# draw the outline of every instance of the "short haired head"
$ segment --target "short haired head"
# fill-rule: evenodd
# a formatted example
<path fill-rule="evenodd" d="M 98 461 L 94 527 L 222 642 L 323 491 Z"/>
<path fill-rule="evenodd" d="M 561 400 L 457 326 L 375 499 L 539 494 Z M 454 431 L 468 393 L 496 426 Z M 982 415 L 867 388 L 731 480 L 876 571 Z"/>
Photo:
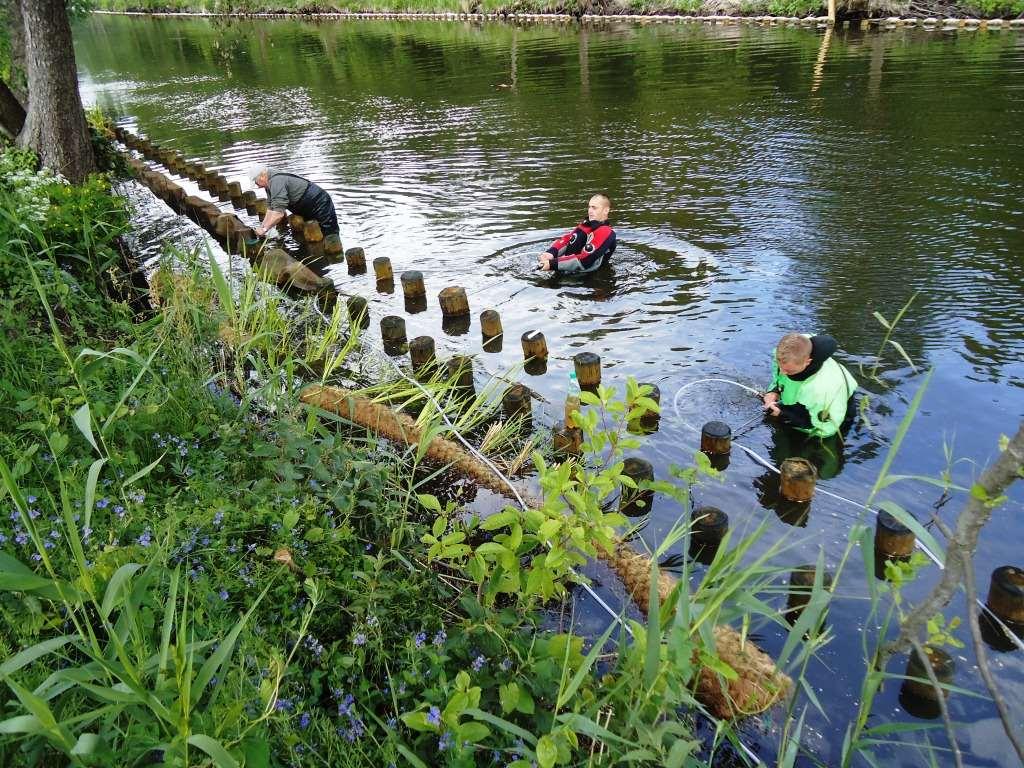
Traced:
<path fill-rule="evenodd" d="M 266 183 L 266 177 L 268 173 L 268 170 L 266 166 L 261 164 L 252 164 L 247 169 L 246 174 L 255 186 L 260 187 Z"/>
<path fill-rule="evenodd" d="M 776 358 L 780 371 L 785 375 L 789 376 L 800 373 L 811 363 L 812 346 L 810 338 L 800 333 L 790 332 L 783 336 L 776 347 Z"/>
<path fill-rule="evenodd" d="M 596 193 L 590 199 L 588 205 L 588 219 L 595 221 L 606 221 L 611 211 L 611 200 L 605 193 Z"/>

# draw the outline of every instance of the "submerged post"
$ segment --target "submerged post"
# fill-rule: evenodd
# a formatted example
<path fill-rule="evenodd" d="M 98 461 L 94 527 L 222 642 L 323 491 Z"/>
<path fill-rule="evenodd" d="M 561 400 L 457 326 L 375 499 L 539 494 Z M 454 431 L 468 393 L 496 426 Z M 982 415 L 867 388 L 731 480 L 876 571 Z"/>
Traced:
<path fill-rule="evenodd" d="M 412 339 L 409 344 L 409 352 L 413 370 L 417 377 L 429 374 L 436 363 L 435 343 L 432 337 L 423 335 Z"/>
<path fill-rule="evenodd" d="M 402 273 L 400 278 L 405 299 L 418 299 L 425 296 L 425 288 L 423 276 L 421 272 L 414 270 L 410 270 Z"/>
<path fill-rule="evenodd" d="M 1024 628 L 1024 570 L 1009 565 L 996 568 L 992 573 L 986 604 L 989 609 L 998 617 L 1005 622 L 1020 628 Z"/>
<path fill-rule="evenodd" d="M 352 247 L 345 252 L 345 256 L 348 266 L 348 270 L 350 274 L 360 274 L 366 271 L 365 255 L 364 250 L 360 247 Z"/>
<path fill-rule="evenodd" d="M 618 510 L 621 514 L 632 517 L 645 515 L 650 513 L 654 495 L 653 490 L 642 486 L 654 480 L 654 470 L 650 462 L 638 457 L 625 457 L 622 474 L 632 480 L 638 487 L 633 489 L 625 485 L 621 487 L 619 506 Z"/>
<path fill-rule="evenodd" d="M 876 530 L 874 539 L 876 554 L 885 559 L 907 559 L 913 551 L 916 540 L 915 534 L 888 511 L 883 510 L 878 513 L 876 524 Z"/>
<path fill-rule="evenodd" d="M 347 303 L 349 317 L 352 324 L 361 328 L 365 328 L 369 326 L 369 317 L 367 300 L 361 296 L 355 295 L 348 298 Z"/>
<path fill-rule="evenodd" d="M 465 289 L 459 286 L 451 286 L 443 289 L 439 294 L 439 302 L 444 317 L 462 317 L 470 314 L 468 299 Z"/>
<path fill-rule="evenodd" d="M 808 460 L 801 457 L 791 457 L 784 460 L 780 467 L 780 493 L 783 498 L 789 501 L 800 502 L 808 502 L 813 498 L 817 476 L 817 468 Z"/>
<path fill-rule="evenodd" d="M 721 421 L 710 421 L 704 424 L 701 431 L 700 450 L 709 456 L 730 455 L 731 449 L 732 432 L 729 425 Z"/>
<path fill-rule="evenodd" d="M 373 266 L 377 282 L 393 280 L 393 273 L 391 263 L 389 257 L 378 257 L 373 260 Z"/>
<path fill-rule="evenodd" d="M 405 319 L 400 316 L 390 315 L 382 318 L 380 322 L 380 328 L 385 350 L 389 354 L 396 354 L 400 353 L 407 340 Z"/>
<path fill-rule="evenodd" d="M 940 699 L 948 696 L 948 690 L 936 688 L 931 682 L 927 669 L 927 664 L 931 667 L 937 681 L 944 686 L 952 683 L 955 667 L 954 660 L 947 652 L 935 646 L 925 645 L 923 649 L 928 661 L 923 659 L 915 648 L 911 650 L 906 669 L 906 677 L 901 686 L 898 699 L 901 705 L 909 713 L 916 717 L 927 719 L 937 718 L 941 715 Z"/>
<path fill-rule="evenodd" d="M 589 352 L 577 353 L 573 358 L 575 371 L 578 383 L 582 389 L 593 390 L 601 383 L 601 359 L 597 354 Z"/>

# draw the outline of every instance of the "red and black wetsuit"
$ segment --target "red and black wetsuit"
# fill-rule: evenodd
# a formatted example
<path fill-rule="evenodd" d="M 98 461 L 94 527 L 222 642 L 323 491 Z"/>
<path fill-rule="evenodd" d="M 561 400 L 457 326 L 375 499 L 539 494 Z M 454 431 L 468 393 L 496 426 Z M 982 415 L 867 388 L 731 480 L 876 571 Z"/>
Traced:
<path fill-rule="evenodd" d="M 587 272 L 595 270 L 611 257 L 616 247 L 616 235 L 608 221 L 583 220 L 576 228 L 555 240 L 546 251 L 554 257 L 551 261 L 551 271 L 570 272 Z"/>

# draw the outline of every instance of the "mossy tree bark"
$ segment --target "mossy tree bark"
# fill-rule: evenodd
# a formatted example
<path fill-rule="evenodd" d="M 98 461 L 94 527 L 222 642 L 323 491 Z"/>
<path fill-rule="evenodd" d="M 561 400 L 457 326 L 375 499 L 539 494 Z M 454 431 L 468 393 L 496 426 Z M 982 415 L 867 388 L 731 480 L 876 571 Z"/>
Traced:
<path fill-rule="evenodd" d="M 6 0 L 3 5 L 9 45 L 10 72 L 6 83 L 21 105 L 27 104 L 27 87 L 25 63 L 25 49 L 24 28 L 21 5 L 21 0 Z"/>
<path fill-rule="evenodd" d="M 81 183 L 96 166 L 88 129 L 78 89 L 77 72 L 67 11 L 63 0 L 21 0 L 25 37 L 25 53 L 29 98 L 25 124 L 18 139 L 19 146 L 30 148 L 38 154 L 43 165 L 62 174 L 73 183 Z"/>

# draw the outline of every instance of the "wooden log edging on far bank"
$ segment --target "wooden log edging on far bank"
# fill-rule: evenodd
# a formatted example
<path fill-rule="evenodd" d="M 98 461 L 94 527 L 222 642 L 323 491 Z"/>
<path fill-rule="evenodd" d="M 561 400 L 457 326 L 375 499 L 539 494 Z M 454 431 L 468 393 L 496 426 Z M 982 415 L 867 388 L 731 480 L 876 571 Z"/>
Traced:
<path fill-rule="evenodd" d="M 577 21 L 589 24 L 621 22 L 638 22 L 642 24 L 662 24 L 741 25 L 823 27 L 831 25 L 851 26 L 851 21 L 831 22 L 828 16 L 774 16 L 764 15 L 742 16 L 713 14 L 701 15 L 679 14 L 585 14 L 578 17 L 569 14 L 549 13 L 389 12 L 324 12 L 320 13 L 266 12 L 191 13 L 186 12 L 136 11 L 93 11 L 100 14 L 115 15 L 165 17 L 214 17 L 258 19 L 390 19 L 405 20 L 534 22 L 563 24 Z M 966 31 L 990 29 L 994 31 L 1015 29 L 1024 32 L 1024 19 L 983 18 L 975 17 L 926 18 L 890 16 L 856 20 L 852 23 L 866 28 L 870 26 L 885 29 L 901 27 L 921 27 L 929 31 L 940 31 L 955 28 Z"/>
<path fill-rule="evenodd" d="M 705 667 L 701 668 L 697 685 L 697 697 L 712 715 L 722 720 L 763 712 L 790 693 L 792 680 L 777 668 L 771 658 L 732 627 L 720 625 L 714 628 L 715 654 L 737 672 L 737 679 L 723 682 L 716 673 Z M 412 418 L 348 390 L 320 385 L 310 385 L 299 394 L 302 402 L 335 414 L 394 442 L 417 447 L 423 435 Z M 511 498 L 513 490 L 493 471 L 454 442 L 442 437 L 433 437 L 424 453 L 428 458 L 447 465 L 495 493 Z M 647 606 L 651 567 L 650 559 L 620 542 L 612 553 L 598 546 L 598 555 L 619 575 L 635 603 L 645 612 Z M 676 578 L 661 570 L 657 590 L 662 601 L 667 600 L 677 585 Z M 529 499 L 528 503 L 537 507 L 538 500 Z"/>

